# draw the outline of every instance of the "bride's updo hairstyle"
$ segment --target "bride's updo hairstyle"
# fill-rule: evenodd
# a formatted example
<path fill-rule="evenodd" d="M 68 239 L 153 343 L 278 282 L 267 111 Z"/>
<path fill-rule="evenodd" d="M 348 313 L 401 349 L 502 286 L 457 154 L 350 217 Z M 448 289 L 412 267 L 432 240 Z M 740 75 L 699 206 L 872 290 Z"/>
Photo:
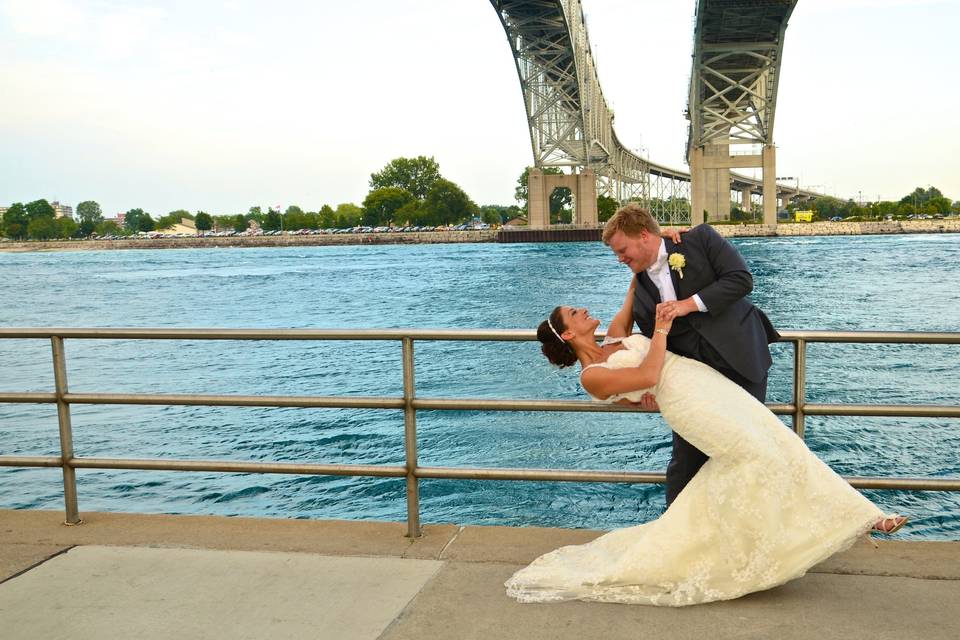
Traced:
<path fill-rule="evenodd" d="M 537 335 L 543 353 L 552 364 L 562 368 L 570 366 L 577 362 L 577 358 L 571 346 L 559 336 L 566 330 L 561 315 L 561 307 L 556 307 L 551 313 L 548 320 L 544 321 L 538 326 Z"/>

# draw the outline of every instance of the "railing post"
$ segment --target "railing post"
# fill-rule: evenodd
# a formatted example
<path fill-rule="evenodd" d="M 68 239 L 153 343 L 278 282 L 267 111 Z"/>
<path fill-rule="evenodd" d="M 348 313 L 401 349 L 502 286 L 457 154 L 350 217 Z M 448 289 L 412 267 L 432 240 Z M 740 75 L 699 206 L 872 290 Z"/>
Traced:
<path fill-rule="evenodd" d="M 805 439 L 805 385 L 806 373 L 805 369 L 806 365 L 806 340 L 802 338 L 798 338 L 795 344 L 794 381 L 793 389 L 794 387 L 793 402 L 794 406 L 793 421 L 793 428 L 795 432 L 801 439 Z"/>
<path fill-rule="evenodd" d="M 418 479 L 415 474 L 417 466 L 417 447 L 416 412 L 412 404 L 415 394 L 413 338 L 409 337 L 402 337 L 402 344 L 403 386 L 404 410 L 404 429 L 406 481 L 408 537 L 415 538 L 421 535 L 420 524 Z"/>
<path fill-rule="evenodd" d="M 59 433 L 61 452 L 61 463 L 63 475 L 65 510 L 65 524 L 74 525 L 83 523 L 78 512 L 76 481 L 76 472 L 72 464 L 74 456 L 70 407 L 64 398 L 68 390 L 64 345 L 62 337 L 52 336 L 51 340 L 53 356 L 56 401 L 58 413 Z"/>

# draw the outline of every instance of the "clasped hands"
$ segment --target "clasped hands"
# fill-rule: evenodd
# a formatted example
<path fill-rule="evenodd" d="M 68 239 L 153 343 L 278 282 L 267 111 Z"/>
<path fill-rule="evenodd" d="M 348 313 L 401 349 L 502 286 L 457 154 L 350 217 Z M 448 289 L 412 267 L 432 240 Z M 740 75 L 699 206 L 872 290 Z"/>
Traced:
<path fill-rule="evenodd" d="M 656 317 L 655 330 L 669 332 L 671 328 L 674 317 L 677 317 L 675 300 L 674 302 L 659 303 L 656 308 Z M 620 399 L 617 403 L 641 409 L 648 411 L 660 411 L 654 394 L 647 392 L 644 393 L 639 402 L 632 402 L 626 399 Z"/>
<path fill-rule="evenodd" d="M 676 300 L 659 303 L 656 308 L 657 321 L 658 325 L 662 322 L 667 321 L 671 322 L 678 317 L 683 317 L 691 313 L 699 311 L 696 301 L 691 297 L 683 300 Z"/>

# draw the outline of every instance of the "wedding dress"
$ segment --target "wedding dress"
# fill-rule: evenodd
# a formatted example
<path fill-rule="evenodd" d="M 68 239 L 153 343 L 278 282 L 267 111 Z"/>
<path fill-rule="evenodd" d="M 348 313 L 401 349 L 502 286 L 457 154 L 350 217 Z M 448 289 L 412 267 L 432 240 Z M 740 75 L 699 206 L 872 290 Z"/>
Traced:
<path fill-rule="evenodd" d="M 885 514 L 818 459 L 803 442 L 760 402 L 706 364 L 667 352 L 659 383 L 653 388 L 610 397 L 608 403 L 624 397 L 636 402 L 646 390 L 655 394 L 662 416 L 673 429 L 710 458 L 658 520 L 608 533 L 585 545 L 563 547 L 542 556 L 506 581 L 507 594 L 523 602 L 582 600 L 672 606 L 682 606 L 734 598 L 777 586 L 803 575 L 811 566 L 848 547 Z M 649 347 L 649 338 L 637 334 L 623 339 L 624 349 L 611 354 L 603 366 L 614 369 L 640 365 Z"/>

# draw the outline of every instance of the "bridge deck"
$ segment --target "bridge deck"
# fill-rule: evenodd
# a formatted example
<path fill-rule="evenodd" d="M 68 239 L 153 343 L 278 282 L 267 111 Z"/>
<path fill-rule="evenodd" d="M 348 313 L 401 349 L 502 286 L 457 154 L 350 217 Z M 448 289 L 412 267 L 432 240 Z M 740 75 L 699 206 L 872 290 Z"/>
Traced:
<path fill-rule="evenodd" d="M 864 542 L 816 567 L 808 576 L 780 588 L 729 602 L 677 609 L 580 603 L 523 606 L 506 597 L 501 584 L 516 569 L 551 547 L 591 540 L 598 532 L 531 528 L 427 526 L 421 539 L 408 540 L 400 523 L 319 521 L 90 513 L 81 527 L 63 527 L 60 512 L 0 511 L 0 613 L 4 639 L 34 638 L 181 637 L 194 638 L 544 638 L 808 638 L 935 639 L 960 637 L 960 543 L 879 541 L 879 549 Z"/>

